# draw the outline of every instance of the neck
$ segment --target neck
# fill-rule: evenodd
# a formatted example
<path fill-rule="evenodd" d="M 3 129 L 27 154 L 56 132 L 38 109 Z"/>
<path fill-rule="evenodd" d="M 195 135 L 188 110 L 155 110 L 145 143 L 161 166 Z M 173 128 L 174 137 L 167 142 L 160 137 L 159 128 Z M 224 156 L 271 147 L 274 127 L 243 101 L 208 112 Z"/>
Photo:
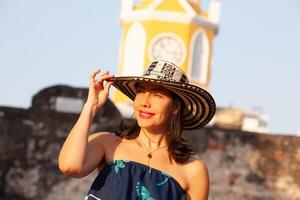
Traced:
<path fill-rule="evenodd" d="M 147 144 L 147 147 L 149 150 L 155 148 L 156 148 L 167 145 L 166 136 L 167 135 L 163 133 L 155 132 L 151 131 L 144 128 L 141 128 L 139 135 L 139 137 L 146 146 Z"/>

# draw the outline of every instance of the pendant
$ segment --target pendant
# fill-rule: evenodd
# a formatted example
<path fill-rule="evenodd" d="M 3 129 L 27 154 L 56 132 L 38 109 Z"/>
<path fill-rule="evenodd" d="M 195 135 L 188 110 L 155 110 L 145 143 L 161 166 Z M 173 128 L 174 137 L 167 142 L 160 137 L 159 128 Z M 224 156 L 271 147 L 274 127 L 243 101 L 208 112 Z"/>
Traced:
<path fill-rule="evenodd" d="M 148 153 L 147 156 L 150 160 L 152 158 L 152 154 L 150 153 Z"/>

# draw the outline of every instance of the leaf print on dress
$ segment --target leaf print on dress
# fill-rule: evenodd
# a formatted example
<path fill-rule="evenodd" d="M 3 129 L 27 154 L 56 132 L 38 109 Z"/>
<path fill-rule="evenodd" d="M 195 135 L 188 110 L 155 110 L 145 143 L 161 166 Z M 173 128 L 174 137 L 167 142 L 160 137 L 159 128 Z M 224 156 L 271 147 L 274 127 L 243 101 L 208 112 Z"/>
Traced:
<path fill-rule="evenodd" d="M 163 172 L 160 173 L 164 176 L 164 180 L 161 182 L 157 183 L 157 186 L 160 186 L 164 184 L 169 180 L 170 176 L 167 174 Z"/>
<path fill-rule="evenodd" d="M 120 168 L 124 168 L 125 167 L 124 162 L 127 162 L 125 161 L 120 160 L 115 160 L 113 163 L 116 165 L 114 167 L 115 173 L 118 173 Z"/>
<path fill-rule="evenodd" d="M 150 196 L 150 192 L 145 186 L 144 187 L 140 181 L 138 182 L 137 183 L 136 187 L 137 197 L 138 195 L 139 199 L 144 200 L 155 200 L 154 198 Z"/>

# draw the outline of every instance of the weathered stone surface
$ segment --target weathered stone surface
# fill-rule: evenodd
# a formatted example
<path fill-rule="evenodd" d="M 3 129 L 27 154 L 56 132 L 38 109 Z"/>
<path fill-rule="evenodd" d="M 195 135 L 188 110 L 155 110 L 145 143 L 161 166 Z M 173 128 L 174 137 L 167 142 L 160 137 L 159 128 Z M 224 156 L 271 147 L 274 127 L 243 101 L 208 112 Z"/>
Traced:
<path fill-rule="evenodd" d="M 186 132 L 185 137 L 191 141 L 197 148 L 200 158 L 203 159 L 208 166 L 211 179 L 211 188 L 210 199 L 261 199 L 292 200 L 300 199 L 300 166 L 296 158 L 300 148 L 300 137 L 272 135 L 246 132 L 242 132 L 235 130 L 231 130 L 211 128 L 206 128 L 199 130 Z M 205 148 L 198 148 L 201 146 Z"/>
<path fill-rule="evenodd" d="M 57 112 L 52 109 L 46 110 L 52 106 L 43 106 L 41 102 L 39 109 L 33 106 L 28 110 L 4 107 L 0 107 L 0 175 L 0 199 L 8 200 L 31 199 L 59 199 L 77 199 L 82 196 L 87 192 L 87 186 L 83 188 L 80 184 L 73 188 L 72 185 L 82 183 L 82 181 L 76 181 L 72 182 L 70 178 L 64 176 L 58 169 L 57 165 L 58 153 L 67 135 L 78 118 L 79 114 L 61 112 Z M 119 112 L 111 102 L 107 101 L 102 110 L 96 115 L 93 125 L 93 132 L 98 131 L 115 131 L 121 120 L 121 116 Z M 49 88 L 52 93 L 63 90 L 75 90 L 74 95 L 78 89 L 65 86 L 56 86 Z M 47 89 L 38 94 L 44 101 L 38 100 L 47 104 Z M 69 191 L 73 198 L 69 198 L 65 192 L 63 197 L 59 192 Z M 82 94 L 87 94 L 85 89 L 79 89 Z M 59 96 L 52 95 L 52 99 Z M 76 190 L 79 186 L 82 190 Z M 97 122 L 106 122 L 101 124 Z"/>
<path fill-rule="evenodd" d="M 78 114 L 55 111 L 55 99 L 59 96 L 78 98 L 84 99 L 87 94 L 87 90 L 62 86 L 49 87 L 51 95 L 47 94 L 46 89 L 36 95 L 33 101 L 33 106 L 28 110 L 4 107 L 0 107 L 0 200 L 35 200 L 39 199 L 54 200 L 72 200 L 83 199 L 97 172 L 94 172 L 90 175 L 82 179 L 76 179 L 64 176 L 58 169 L 57 164 L 58 153 L 68 133 L 78 118 Z M 192 143 L 201 159 L 207 164 L 210 175 L 210 200 L 293 200 L 300 199 L 300 137 L 259 134 L 227 129 L 219 129 L 210 127 L 199 130 L 185 132 L 185 137 Z M 104 108 L 96 117 L 91 132 L 105 130 L 114 132 L 121 119 L 120 114 L 109 100 Z M 53 101 L 49 102 L 50 95 Z M 82 92 L 76 94 L 77 90 Z"/>

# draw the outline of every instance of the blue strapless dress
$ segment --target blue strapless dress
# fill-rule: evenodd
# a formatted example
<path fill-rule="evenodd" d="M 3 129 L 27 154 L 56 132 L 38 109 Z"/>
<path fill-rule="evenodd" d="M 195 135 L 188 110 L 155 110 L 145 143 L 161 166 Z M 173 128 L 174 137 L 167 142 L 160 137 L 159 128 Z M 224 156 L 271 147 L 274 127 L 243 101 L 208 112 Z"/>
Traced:
<path fill-rule="evenodd" d="M 86 197 L 86 200 L 185 200 L 185 193 L 184 191 L 176 180 L 167 174 L 157 169 L 152 168 L 144 164 L 133 161 L 120 160 L 116 160 L 112 162 L 107 164 L 98 175 L 94 181 Z"/>

